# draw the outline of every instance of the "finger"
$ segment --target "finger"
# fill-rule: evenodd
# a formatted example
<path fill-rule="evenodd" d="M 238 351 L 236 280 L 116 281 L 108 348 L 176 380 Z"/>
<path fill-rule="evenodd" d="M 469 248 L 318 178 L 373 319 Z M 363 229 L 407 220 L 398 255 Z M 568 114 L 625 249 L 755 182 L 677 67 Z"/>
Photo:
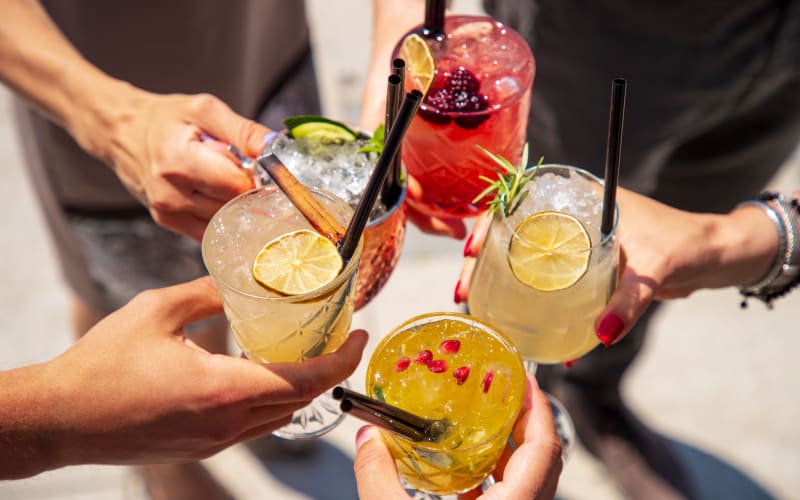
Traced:
<path fill-rule="evenodd" d="M 454 300 L 456 304 L 467 302 L 469 289 L 472 277 L 477 260 L 475 257 L 466 257 L 464 260 L 454 294 Z"/>
<path fill-rule="evenodd" d="M 655 294 L 655 286 L 653 280 L 638 275 L 630 266 L 626 266 L 622 273 L 618 285 L 605 308 L 595 321 L 595 330 L 598 338 L 607 347 L 616 343 L 625 336 L 651 303 Z"/>
<path fill-rule="evenodd" d="M 363 330 L 354 330 L 349 336 L 346 342 L 335 352 L 319 357 L 310 359 L 302 363 L 277 363 L 264 366 L 277 377 L 269 386 L 267 391 L 260 398 L 259 403 L 283 403 L 310 400 L 331 387 L 339 383 L 353 373 L 361 359 L 362 353 L 367 341 L 367 333 Z"/>
<path fill-rule="evenodd" d="M 219 141 L 235 144 L 246 156 L 257 157 L 261 152 L 265 135 L 270 132 L 269 128 L 239 115 L 219 99 L 211 98 L 210 102 L 204 103 L 203 116 L 198 116 L 198 124 L 202 126 L 205 132 L 211 135 Z"/>
<path fill-rule="evenodd" d="M 157 309 L 155 321 L 167 326 L 166 330 L 175 331 L 177 335 L 182 335 L 182 328 L 185 324 L 203 319 L 222 313 L 222 304 L 217 290 L 210 277 L 206 276 L 189 282 L 165 288 L 144 292 L 136 298 L 140 300 L 152 300 Z"/>
<path fill-rule="evenodd" d="M 190 213 L 180 212 L 161 212 L 151 208 L 150 211 L 152 217 L 156 223 L 163 227 L 171 230 L 188 237 L 198 242 L 202 240 L 203 234 L 208 223 L 208 220 L 199 218 Z"/>
<path fill-rule="evenodd" d="M 461 239 L 465 237 L 467 233 L 467 228 L 462 220 L 453 218 L 439 218 L 428 215 L 415 210 L 409 204 L 408 209 L 408 216 L 410 221 L 421 231 L 428 234 L 446 236 L 457 239 Z"/>
<path fill-rule="evenodd" d="M 239 163 L 226 152 L 220 152 L 208 144 L 196 141 L 189 144 L 190 156 L 186 161 L 190 161 L 190 175 L 184 175 L 178 182 L 183 186 L 190 186 L 192 190 L 197 191 L 213 199 L 225 202 L 237 195 L 252 188 L 253 184 L 252 173 L 240 167 Z"/>
<path fill-rule="evenodd" d="M 476 257 L 478 256 L 490 228 L 492 221 L 492 216 L 487 213 L 478 218 L 469 237 L 465 243 L 464 252 L 464 257 Z"/>
<path fill-rule="evenodd" d="M 400 482 L 394 458 L 392 457 L 383 440 L 378 429 L 372 426 L 365 426 L 358 431 L 356 439 L 356 455 L 354 461 L 354 471 L 358 490 L 359 498 L 367 500 L 374 499 L 407 499 L 408 497 Z"/>

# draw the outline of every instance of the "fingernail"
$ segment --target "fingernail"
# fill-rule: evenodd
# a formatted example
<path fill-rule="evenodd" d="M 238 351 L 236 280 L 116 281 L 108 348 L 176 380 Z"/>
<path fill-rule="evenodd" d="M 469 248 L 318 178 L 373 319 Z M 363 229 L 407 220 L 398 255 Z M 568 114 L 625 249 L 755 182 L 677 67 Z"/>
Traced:
<path fill-rule="evenodd" d="M 199 138 L 201 142 L 212 141 L 216 141 L 216 138 L 208 134 L 204 134 L 206 133 L 202 134 L 201 134 Z"/>
<path fill-rule="evenodd" d="M 456 285 L 454 293 L 454 301 L 456 304 L 460 304 L 462 302 L 462 298 L 460 294 L 461 282 L 460 278 Z"/>
<path fill-rule="evenodd" d="M 272 141 L 278 134 L 278 132 L 276 131 L 269 131 L 271 132 L 266 133 L 263 139 L 262 143 L 265 144 Z"/>
<path fill-rule="evenodd" d="M 567 369 L 571 368 L 578 360 L 579 359 L 574 359 L 572 360 L 566 361 L 564 364 Z"/>
<path fill-rule="evenodd" d="M 463 256 L 466 257 L 470 257 L 471 255 L 471 243 L 473 239 L 473 234 L 470 234 L 466 240 L 463 252 Z"/>
<path fill-rule="evenodd" d="M 622 332 L 624 325 L 623 321 L 615 314 L 609 313 L 601 320 L 597 328 L 597 336 L 603 344 L 607 347 L 614 343 Z"/>
<path fill-rule="evenodd" d="M 356 450 L 362 447 L 364 443 L 375 437 L 377 430 L 372 426 L 364 426 L 357 432 L 356 441 Z"/>

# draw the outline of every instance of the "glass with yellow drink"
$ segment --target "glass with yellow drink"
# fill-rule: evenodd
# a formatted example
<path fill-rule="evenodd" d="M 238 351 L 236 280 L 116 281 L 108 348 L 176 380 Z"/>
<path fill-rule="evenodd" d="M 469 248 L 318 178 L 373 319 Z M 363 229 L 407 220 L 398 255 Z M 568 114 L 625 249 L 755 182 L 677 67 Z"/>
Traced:
<path fill-rule="evenodd" d="M 590 173 L 575 167 L 560 165 L 541 165 L 516 198 L 521 203 L 510 215 L 506 213 L 506 204 L 501 204 L 495 212 L 471 280 L 468 299 L 470 313 L 496 326 L 509 336 L 525 359 L 545 364 L 575 360 L 593 349 L 599 343 L 593 323 L 605 306 L 616 284 L 619 247 L 614 226 L 609 234 L 601 234 L 600 228 L 603 194 L 602 182 Z"/>
<path fill-rule="evenodd" d="M 368 395 L 424 418 L 447 420 L 448 432 L 437 442 L 421 441 L 413 442 L 396 434 L 384 431 L 384 438 L 396 462 L 400 476 L 410 488 L 438 495 L 454 494 L 467 491 L 481 484 L 493 470 L 510 434 L 523 402 L 526 380 L 525 370 L 521 358 L 514 347 L 502 333 L 472 317 L 456 313 L 432 313 L 410 319 L 387 335 L 375 349 L 367 368 L 366 387 Z"/>
<path fill-rule="evenodd" d="M 315 231 L 303 215 L 275 185 L 247 192 L 233 199 L 220 209 L 210 221 L 202 241 L 203 259 L 221 294 L 225 312 L 237 344 L 248 358 L 257 362 L 298 362 L 336 350 L 346 339 L 352 319 L 354 283 L 361 253 L 361 244 L 348 262 L 343 262 L 334 244 Z M 275 432 L 279 437 L 300 438 L 322 435 L 340 422 L 343 416 L 335 403 L 322 396 L 308 407 L 295 413 L 291 424 Z M 310 192 L 326 211 L 345 226 L 352 215 L 352 208 L 342 200 L 322 190 L 310 188 Z"/>

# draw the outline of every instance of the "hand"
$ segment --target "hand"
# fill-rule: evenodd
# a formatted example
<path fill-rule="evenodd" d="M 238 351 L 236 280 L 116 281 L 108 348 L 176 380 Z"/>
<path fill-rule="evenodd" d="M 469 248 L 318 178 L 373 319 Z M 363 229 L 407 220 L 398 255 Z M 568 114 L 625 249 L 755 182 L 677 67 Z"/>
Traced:
<path fill-rule="evenodd" d="M 626 335 L 653 300 L 685 297 L 697 290 L 751 284 L 766 274 L 777 253 L 777 235 L 775 229 L 761 209 L 752 207 L 740 209 L 725 215 L 694 213 L 679 210 L 620 187 L 617 196 L 620 209 L 619 235 L 621 239 L 620 274 L 617 287 L 603 312 L 598 316 L 595 326 L 599 338 L 607 346 L 617 342 Z"/>
<path fill-rule="evenodd" d="M 162 226 L 200 241 L 208 221 L 222 205 L 236 195 L 253 187 L 253 181 L 248 172 L 238 167 L 237 160 L 224 152 L 224 145 L 231 142 L 249 156 L 258 156 L 263 145 L 263 138 L 270 131 L 266 127 L 237 115 L 225 104 L 211 95 L 159 95 L 126 86 L 127 91 L 120 93 L 120 107 L 127 110 L 108 131 L 109 138 L 90 124 L 85 128 L 77 127 L 75 134 L 86 148 L 109 163 L 130 192 L 148 207 L 153 219 Z M 100 136 L 96 147 L 83 143 L 87 135 Z M 222 142 L 208 144 L 200 140 L 205 135 L 213 136 Z"/>
<path fill-rule="evenodd" d="M 464 260 L 457 284 L 455 289 L 454 300 L 457 304 L 467 302 L 470 283 L 476 262 L 482 246 L 490 228 L 492 221 L 492 215 L 487 212 L 478 217 L 470 235 L 465 242 L 464 253 Z"/>
<path fill-rule="evenodd" d="M 83 463 L 127 464 L 189 461 L 207 457 L 237 442 L 270 432 L 288 423 L 292 413 L 306 405 L 315 397 L 351 374 L 358 365 L 367 337 L 365 331 L 354 331 L 346 342 L 334 353 L 303 362 L 262 365 L 241 358 L 210 354 L 182 336 L 183 325 L 222 312 L 221 302 L 212 281 L 206 277 L 181 285 L 142 293 L 125 306 L 99 323 L 66 352 L 46 365 L 45 369 L 54 388 L 46 397 L 57 426 L 52 435 L 57 436 L 62 463 L 55 466 Z"/>
<path fill-rule="evenodd" d="M 464 499 L 480 498 L 485 500 L 518 498 L 539 499 L 554 499 L 562 466 L 561 445 L 556 433 L 551 409 L 547 398 L 539 389 L 533 376 L 528 376 L 528 392 L 521 414 L 516 423 L 513 432 L 514 441 L 521 444 L 514 450 L 507 446 L 493 474 L 497 482 L 482 493 L 480 487 L 459 496 Z M 380 436 L 380 431 L 372 426 L 365 426 L 359 430 L 356 440 L 357 448 L 354 467 L 360 498 L 364 500 L 381 499 L 409 499 L 399 480 L 395 462 Z"/>
<path fill-rule="evenodd" d="M 424 233 L 451 237 L 457 239 L 462 239 L 466 236 L 467 230 L 465 223 L 461 219 L 453 218 L 435 217 L 416 210 L 410 203 L 406 203 L 409 220 Z M 408 184 L 407 195 L 408 199 L 421 201 L 423 199 L 422 186 L 411 176 L 407 174 L 407 180 Z"/>

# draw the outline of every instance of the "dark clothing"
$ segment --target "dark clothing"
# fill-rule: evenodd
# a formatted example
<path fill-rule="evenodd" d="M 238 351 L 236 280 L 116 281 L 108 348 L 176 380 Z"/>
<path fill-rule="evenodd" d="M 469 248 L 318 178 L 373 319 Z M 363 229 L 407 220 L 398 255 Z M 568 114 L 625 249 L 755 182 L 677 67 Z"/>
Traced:
<path fill-rule="evenodd" d="M 533 159 L 542 155 L 547 163 L 563 163 L 581 166 L 602 176 L 605 153 L 611 80 L 619 76 L 628 80 L 621 162 L 621 185 L 676 207 L 694 211 L 723 212 L 731 210 L 738 202 L 756 196 L 800 143 L 800 0 L 756 0 L 693 2 L 682 0 L 670 2 L 615 0 L 583 2 L 572 0 L 485 0 L 488 13 L 518 30 L 531 44 L 537 67 L 533 88 L 529 132 Z M 650 310 L 623 341 L 609 349 L 599 348 L 568 370 L 567 377 L 587 384 L 615 386 L 642 346 Z M 541 375 L 546 378 L 548 368 L 542 367 Z"/>

